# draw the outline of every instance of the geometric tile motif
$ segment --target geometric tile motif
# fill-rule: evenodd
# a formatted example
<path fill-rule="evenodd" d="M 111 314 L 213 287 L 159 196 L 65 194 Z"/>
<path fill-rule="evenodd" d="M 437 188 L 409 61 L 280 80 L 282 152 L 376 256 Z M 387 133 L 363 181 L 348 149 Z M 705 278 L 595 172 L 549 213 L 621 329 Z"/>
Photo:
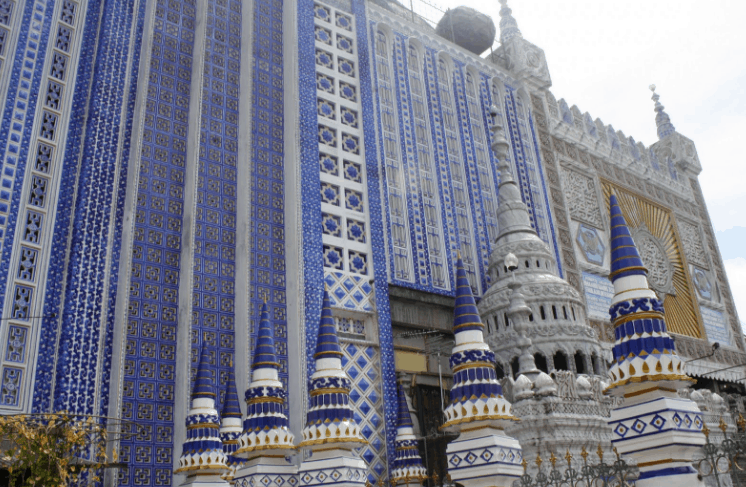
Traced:
<path fill-rule="evenodd" d="M 324 281 L 328 287 L 330 300 L 333 307 L 341 308 L 369 313 L 373 312 L 373 289 L 369 282 L 369 278 L 333 271 L 326 269 Z"/>
<path fill-rule="evenodd" d="M 358 452 L 368 466 L 368 480 L 374 485 L 378 482 L 380 475 L 386 470 L 387 462 L 385 442 L 384 415 L 383 411 L 384 405 L 381 387 L 379 360 L 379 351 L 376 347 L 347 343 L 342 337 L 341 341 L 344 354 L 342 361 L 343 367 L 352 381 L 352 389 L 350 395 L 350 400 L 354 407 L 354 417 L 364 438 L 368 441 L 368 445 L 361 447 Z"/>

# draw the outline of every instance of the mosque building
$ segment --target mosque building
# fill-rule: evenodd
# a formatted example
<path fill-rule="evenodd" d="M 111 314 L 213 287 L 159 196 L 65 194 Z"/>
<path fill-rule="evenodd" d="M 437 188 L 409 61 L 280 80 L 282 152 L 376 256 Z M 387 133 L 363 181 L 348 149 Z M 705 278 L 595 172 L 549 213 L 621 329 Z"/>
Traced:
<path fill-rule="evenodd" d="M 310 472 L 344 460 L 350 485 L 385 482 L 439 485 L 481 440 L 506 451 L 504 478 L 515 478 L 522 456 L 589 449 L 632 451 L 618 435 L 636 386 L 618 373 L 681 388 L 681 402 L 696 411 L 744 411 L 746 349 L 734 303 L 698 179 L 702 167 L 693 141 L 677 132 L 654 87 L 650 117 L 659 139 L 648 147 L 551 93 L 550 58 L 524 37 L 505 0 L 497 20 L 464 6 L 449 11 L 435 24 L 394 0 L 0 0 L 0 328 L 0 413 L 17 414 L 62 411 L 113 418 L 131 432 L 110 445 L 126 468 L 106 470 L 105 486 L 198 484 L 204 465 L 214 482 L 253 486 L 262 471 L 277 467 L 289 484 L 322 485 Z M 625 332 L 634 318 L 662 323 L 647 331 L 657 345 L 649 350 Z M 269 437 L 276 455 L 294 454 L 292 466 L 258 460 Z M 648 299 L 650 316 L 620 314 L 628 298 Z M 476 487 L 477 466 L 449 477 Z M 677 400 L 667 393 L 653 399 L 668 409 Z M 477 427 L 490 433 L 479 440 L 471 432 Z M 688 448 L 696 449 L 700 438 L 692 433 Z M 486 397 L 473 405 L 467 393 Z"/>

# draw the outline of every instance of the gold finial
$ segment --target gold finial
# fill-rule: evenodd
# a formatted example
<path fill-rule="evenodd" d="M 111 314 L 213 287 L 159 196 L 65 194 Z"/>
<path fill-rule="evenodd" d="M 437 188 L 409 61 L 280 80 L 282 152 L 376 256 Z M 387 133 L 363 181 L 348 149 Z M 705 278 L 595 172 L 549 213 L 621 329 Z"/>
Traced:
<path fill-rule="evenodd" d="M 565 456 L 566 462 L 567 460 L 568 467 L 571 467 L 571 462 L 573 457 L 568 448 Z"/>
<path fill-rule="evenodd" d="M 721 416 L 719 423 L 719 427 L 723 433 L 725 433 L 727 429 L 727 424 Z"/>
<path fill-rule="evenodd" d="M 263 299 L 263 303 L 266 304 L 267 304 L 267 296 L 268 295 L 264 294 Z"/>
<path fill-rule="evenodd" d="M 462 258 L 460 253 L 460 249 L 458 249 L 457 252 L 457 259 L 461 259 Z"/>
<path fill-rule="evenodd" d="M 583 446 L 581 452 L 581 457 L 583 458 L 584 462 L 587 462 L 588 453 L 585 447 L 586 446 Z"/>
<path fill-rule="evenodd" d="M 602 463 L 604 454 L 601 444 L 599 444 L 596 453 Z"/>
<path fill-rule="evenodd" d="M 448 483 L 452 483 L 452 479 L 450 473 L 446 473 L 445 479 L 446 479 Z"/>
<path fill-rule="evenodd" d="M 540 470 L 541 469 L 541 465 L 543 462 L 542 458 L 541 458 L 540 454 L 537 453 L 537 457 L 535 461 L 536 464 L 538 469 Z"/>
<path fill-rule="evenodd" d="M 229 367 L 231 367 L 232 369 L 233 365 L 233 358 L 231 358 L 229 363 Z"/>
<path fill-rule="evenodd" d="M 737 422 L 738 427 L 743 431 L 746 430 L 746 419 L 740 412 L 739 415 Z"/>
<path fill-rule="evenodd" d="M 555 468 L 557 459 L 553 451 L 551 452 L 550 453 L 550 462 L 552 465 L 553 469 Z"/>
<path fill-rule="evenodd" d="M 431 478 L 432 478 L 433 482 L 437 485 L 439 481 L 439 477 L 437 473 L 438 472 L 434 472 Z"/>
<path fill-rule="evenodd" d="M 706 438 L 709 438 L 709 434 L 710 432 L 709 428 L 705 425 L 702 430 L 703 433 L 705 434 Z"/>
<path fill-rule="evenodd" d="M 385 481 L 382 475 L 380 478 L 379 476 L 378 484 L 377 482 L 378 487 L 383 487 L 385 485 Z"/>
<path fill-rule="evenodd" d="M 524 473 L 526 473 L 527 469 L 528 463 L 524 457 L 521 462 L 522 467 L 523 465 Z"/>
<path fill-rule="evenodd" d="M 620 459 L 620 455 L 618 451 L 616 446 L 613 447 L 613 452 L 614 452 L 617 458 L 618 461 Z"/>

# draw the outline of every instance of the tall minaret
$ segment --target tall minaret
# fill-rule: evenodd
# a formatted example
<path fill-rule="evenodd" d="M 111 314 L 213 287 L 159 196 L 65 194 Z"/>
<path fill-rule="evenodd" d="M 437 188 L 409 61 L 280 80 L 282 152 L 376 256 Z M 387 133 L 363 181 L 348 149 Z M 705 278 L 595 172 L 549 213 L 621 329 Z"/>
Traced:
<path fill-rule="evenodd" d="M 494 365 L 495 356 L 483 339 L 484 326 L 480 318 L 466 273 L 459 254 L 456 271 L 456 296 L 453 328 L 455 343 L 449 362 L 453 373 L 453 384 L 450 394 L 450 403 L 445 410 L 446 422 L 440 429 L 459 434 L 457 439 L 448 444 L 447 451 L 449 471 L 452 480 L 468 487 L 509 486 L 524 473 L 521 464 L 523 458 L 521 448 L 517 440 L 505 434 L 504 428 L 517 420 L 511 413 L 511 405 L 503 396 L 502 388 L 496 377 Z M 484 455 L 484 451 L 502 451 L 505 455 Z"/>
<path fill-rule="evenodd" d="M 321 317 L 315 355 L 315 371 L 309 382 L 309 392 L 310 398 L 306 424 L 302 433 L 303 439 L 299 447 L 311 449 L 312 455 L 302 463 L 298 471 L 302 485 L 306 487 L 329 484 L 328 478 L 338 487 L 359 487 L 365 485 L 368 480 L 365 462 L 351 451 L 367 443 L 354 418 L 349 396 L 352 385 L 347 375 L 342 368 L 341 360 L 343 353 L 340 348 L 328 293 L 325 288 L 323 296 Z"/>
<path fill-rule="evenodd" d="M 233 480 L 236 471 L 241 465 L 243 460 L 234 455 L 238 447 L 238 438 L 242 431 L 242 415 L 238 398 L 234 372 L 231 370 L 228 377 L 225 398 L 223 408 L 221 412 L 221 420 L 220 437 L 223 444 L 223 449 L 227 457 L 226 462 L 229 469 L 224 478 L 229 481 Z"/>
<path fill-rule="evenodd" d="M 659 101 L 660 97 L 655 91 L 656 85 L 650 85 L 649 89 L 653 92 L 652 99 L 655 104 L 654 110 L 656 114 L 655 119 L 659 141 L 652 145 L 651 149 L 656 153 L 660 161 L 668 161 L 679 171 L 684 173 L 675 177 L 684 176 L 696 178 L 702 170 L 695 146 L 692 140 L 677 132 L 663 106 Z"/>
<path fill-rule="evenodd" d="M 614 362 L 609 371 L 612 382 L 606 392 L 625 400 L 621 407 L 612 410 L 609 424 L 613 431 L 612 442 L 621 454 L 635 459 L 641 473 L 636 485 L 642 487 L 668 485 L 680 487 L 704 486 L 691 462 L 693 457 L 705 442 L 702 415 L 693 401 L 679 397 L 676 390 L 688 387 L 692 381 L 684 372 L 684 365 L 676 353 L 673 341 L 666 331 L 663 305 L 648 286 L 647 273 L 618 204 L 616 196 L 612 194 L 610 198 L 611 234 L 611 278 L 615 293 L 609 313 L 615 329 Z"/>
<path fill-rule="evenodd" d="M 416 486 L 421 485 L 422 481 L 428 478 L 427 473 L 418 450 L 418 443 L 413 430 L 413 424 L 403 387 L 399 383 L 398 388 L 398 401 L 397 434 L 395 440 L 395 448 L 394 469 L 390 475 L 390 480 L 397 485 Z"/>
<path fill-rule="evenodd" d="M 198 485 L 202 487 L 226 487 L 230 484 L 220 477 L 228 471 L 226 459 L 219 433 L 220 421 L 215 405 L 216 394 L 214 382 L 209 368 L 210 356 L 206 346 L 203 341 L 202 349 L 193 391 L 191 396 L 192 404 L 186 419 L 187 438 L 184 443 L 178 469 L 173 473 L 184 473 L 188 475 L 182 486 Z"/>
<path fill-rule="evenodd" d="M 295 454 L 294 436 L 289 427 L 288 419 L 284 411 L 287 394 L 278 375 L 279 364 L 275 353 L 274 340 L 274 330 L 269 318 L 268 308 L 265 300 L 260 313 L 260 322 L 252 365 L 252 380 L 245 394 L 247 413 L 242 432 L 238 439 L 238 448 L 235 455 L 249 460 L 235 474 L 236 485 L 252 484 L 257 486 L 265 476 L 269 475 L 276 479 L 275 484 L 280 485 L 288 481 L 294 481 L 297 473 L 297 467 L 289 463 L 285 458 Z"/>
<path fill-rule="evenodd" d="M 516 20 L 507 4 L 507 0 L 499 0 L 501 5 L 500 14 L 500 47 L 488 57 L 491 61 L 510 71 L 513 76 L 525 82 L 533 89 L 544 89 L 551 86 L 551 80 L 544 52 L 540 48 L 523 38 Z"/>

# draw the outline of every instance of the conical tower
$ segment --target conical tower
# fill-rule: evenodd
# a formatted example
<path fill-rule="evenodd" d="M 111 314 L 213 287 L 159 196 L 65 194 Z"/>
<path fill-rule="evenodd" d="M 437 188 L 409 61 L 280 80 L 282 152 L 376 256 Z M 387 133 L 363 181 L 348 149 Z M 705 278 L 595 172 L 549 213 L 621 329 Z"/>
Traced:
<path fill-rule="evenodd" d="M 197 373 L 191 399 L 192 405 L 186 420 L 187 438 L 184 443 L 182 453 L 179 462 L 179 467 L 174 473 L 185 473 L 188 478 L 180 485 L 199 485 L 203 487 L 229 486 L 228 482 L 220 477 L 228 471 L 227 460 L 219 434 L 220 420 L 215 405 L 216 396 L 214 382 L 209 368 L 210 356 L 206 346 L 203 341 Z"/>
<path fill-rule="evenodd" d="M 613 442 L 620 453 L 635 458 L 641 473 L 636 485 L 643 487 L 673 485 L 686 487 L 703 485 L 691 463 L 692 458 L 705 442 L 702 415 L 695 402 L 678 396 L 677 390 L 688 387 L 692 381 L 684 372 L 684 365 L 676 353 L 674 343 L 666 331 L 664 308 L 654 292 L 649 288 L 646 271 L 618 204 L 616 196 L 612 194 L 610 198 L 611 234 L 611 278 L 615 292 L 609 312 L 615 330 L 614 363 L 609 372 L 612 382 L 607 392 L 625 400 L 622 406 L 612 410 L 609 424 L 613 431 Z"/>
<path fill-rule="evenodd" d="M 500 175 L 498 217 L 499 232 L 490 257 L 489 270 L 492 284 L 479 303 L 480 316 L 488 325 L 486 339 L 496 355 L 500 370 L 506 375 L 508 398 L 513 404 L 513 414 L 522 420 L 508 427 L 507 433 L 518 439 L 529 462 L 529 470 L 535 471 L 534 457 L 552 452 L 561 457 L 568 451 L 578 460 L 582 450 L 595 451 L 599 445 L 610 454 L 611 434 L 606 423 L 610 406 L 602 393 L 606 385 L 604 351 L 586 318 L 584 304 L 579 292 L 558 275 L 557 262 L 551 249 L 538 235 L 531 225 L 528 209 L 523 201 L 508 158 L 508 146 L 500 126 L 495 123 L 492 148 L 499 161 Z M 585 431 L 581 438 L 576 434 L 579 430 Z"/>
<path fill-rule="evenodd" d="M 233 480 L 236 471 L 241 465 L 244 460 L 234 455 L 238 448 L 238 438 L 242 431 L 242 416 L 236 388 L 234 372 L 231 370 L 228 377 L 225 398 L 223 408 L 221 412 L 221 421 L 220 436 L 227 459 L 226 463 L 229 469 L 224 478 L 229 481 Z"/>
<path fill-rule="evenodd" d="M 260 320 L 252 366 L 252 379 L 246 392 L 247 415 L 243 424 L 243 431 L 238 438 L 237 456 L 249 459 L 235 474 L 236 485 L 254 485 L 267 475 L 287 481 L 292 479 L 297 473 L 297 467 L 288 463 L 286 457 L 295 454 L 294 436 L 289 427 L 289 422 L 284 410 L 287 394 L 278 375 L 279 364 L 275 354 L 274 339 L 274 330 L 269 318 L 269 311 L 265 300 L 260 313 Z M 276 480 L 278 486 L 283 483 Z"/>
<path fill-rule="evenodd" d="M 398 402 L 397 433 L 395 441 L 395 457 L 393 465 L 395 469 L 390 473 L 391 481 L 397 484 L 404 484 L 408 486 L 416 486 L 421 484 L 428 476 L 419 453 L 417 440 L 414 435 L 412 419 L 407 403 L 404 390 L 400 383 L 398 386 Z"/>
<path fill-rule="evenodd" d="M 669 165 L 669 169 L 662 173 L 670 174 L 672 167 L 679 171 L 687 173 L 691 177 L 696 177 L 702 170 L 696 149 L 692 140 L 679 133 L 675 128 L 669 116 L 660 102 L 660 96 L 655 92 L 656 86 L 650 84 L 649 89 L 653 92 L 652 99 L 655 104 L 654 110 L 656 114 L 655 120 L 659 141 L 651 146 L 659 160 Z"/>
<path fill-rule="evenodd" d="M 361 435 L 360 429 L 354 418 L 349 396 L 351 388 L 351 382 L 342 368 L 341 360 L 343 353 L 340 348 L 328 293 L 325 288 L 323 296 L 322 310 L 314 359 L 316 364 L 315 371 L 309 382 L 309 405 L 306 424 L 302 434 L 304 438 L 298 447 L 308 447 L 312 452 L 312 456 L 303 462 L 299 469 L 301 484 L 305 486 L 312 486 L 325 484 L 328 478 L 341 487 L 365 485 L 368 479 L 365 462 L 352 451 L 368 442 Z"/>
<path fill-rule="evenodd" d="M 459 437 L 447 446 L 449 473 L 453 481 L 472 487 L 493 486 L 508 486 L 522 474 L 522 451 L 518 441 L 506 435 L 504 429 L 517 419 L 511 413 L 511 404 L 503 397 L 502 388 L 495 375 L 495 357 L 483 338 L 484 325 L 481 321 L 466 273 L 459 254 L 456 272 L 456 296 L 453 328 L 455 343 L 450 359 L 450 364 L 453 374 L 453 384 L 450 394 L 450 403 L 445 409 L 446 422 L 441 428 L 450 432 L 459 433 Z M 484 451 L 495 453 L 485 455 Z"/>

